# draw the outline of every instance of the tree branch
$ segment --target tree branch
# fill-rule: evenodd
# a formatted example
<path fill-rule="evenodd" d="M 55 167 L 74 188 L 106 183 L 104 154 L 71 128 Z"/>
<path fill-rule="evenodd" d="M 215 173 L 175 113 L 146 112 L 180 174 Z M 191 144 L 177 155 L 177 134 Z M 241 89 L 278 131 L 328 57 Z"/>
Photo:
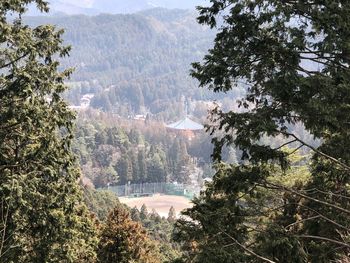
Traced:
<path fill-rule="evenodd" d="M 327 154 L 320 151 L 316 148 L 305 142 L 296 136 L 295 134 L 287 132 L 279 131 L 282 134 L 286 136 L 289 136 L 294 138 L 299 142 L 305 146 L 309 148 L 318 154 L 328 159 L 342 167 L 350 171 L 350 166 L 347 165 L 333 157 Z"/>
<path fill-rule="evenodd" d="M 350 244 L 345 243 L 337 240 L 331 239 L 325 237 L 309 235 L 297 235 L 294 237 L 303 238 L 316 239 L 329 242 L 350 248 Z"/>
<path fill-rule="evenodd" d="M 265 262 L 272 263 L 276 263 L 276 262 L 259 255 L 255 253 L 255 252 L 243 245 L 239 242 L 233 237 L 231 235 L 224 231 L 221 232 L 224 234 L 232 240 L 233 240 L 235 244 L 236 244 L 240 247 L 245 251 L 250 254 L 256 257 Z"/>
<path fill-rule="evenodd" d="M 278 185 L 265 181 L 265 187 L 268 187 L 268 185 L 272 186 L 274 189 L 278 189 L 286 191 L 294 194 L 314 202 L 322 204 L 340 211 L 350 215 L 350 211 L 346 209 L 330 203 L 320 200 L 317 199 L 304 194 L 299 192 L 299 191 L 294 190 L 281 185 Z"/>
<path fill-rule="evenodd" d="M 29 53 L 27 53 L 29 52 L 25 53 L 21 56 L 5 64 L 0 66 L 0 70 L 1 69 L 5 68 L 17 62 L 27 56 Z"/>

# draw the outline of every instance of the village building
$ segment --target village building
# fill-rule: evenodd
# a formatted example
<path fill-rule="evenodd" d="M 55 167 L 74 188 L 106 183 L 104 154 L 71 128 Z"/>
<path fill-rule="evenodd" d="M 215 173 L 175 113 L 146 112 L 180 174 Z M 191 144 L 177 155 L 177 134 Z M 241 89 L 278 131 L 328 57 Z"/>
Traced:
<path fill-rule="evenodd" d="M 195 137 L 195 134 L 200 131 L 204 129 L 204 127 L 203 125 L 192 120 L 186 116 L 185 118 L 174 123 L 173 123 L 166 125 L 166 128 L 169 130 L 178 134 L 180 134 L 186 137 L 190 140 Z"/>

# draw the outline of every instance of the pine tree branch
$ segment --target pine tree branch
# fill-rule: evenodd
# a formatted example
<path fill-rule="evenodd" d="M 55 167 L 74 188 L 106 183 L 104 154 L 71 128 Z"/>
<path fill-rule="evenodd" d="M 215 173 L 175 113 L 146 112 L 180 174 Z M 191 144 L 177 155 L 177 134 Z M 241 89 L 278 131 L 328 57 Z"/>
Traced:
<path fill-rule="evenodd" d="M 231 239 L 234 243 L 240 247 L 245 251 L 248 253 L 265 262 L 272 263 L 276 263 L 276 262 L 259 255 L 239 242 L 233 237 L 231 235 L 224 231 L 221 232 Z"/>
<path fill-rule="evenodd" d="M 350 244 L 346 243 L 336 240 L 324 237 L 319 236 L 307 235 L 295 235 L 295 237 L 300 238 L 316 239 L 319 240 L 328 241 L 328 242 L 336 244 L 347 247 L 348 248 L 350 248 Z"/>
<path fill-rule="evenodd" d="M 332 192 L 327 192 L 320 190 L 316 188 L 315 189 L 311 189 L 309 190 L 313 190 L 319 193 L 326 195 L 331 195 L 337 197 L 343 198 L 349 200 L 350 200 L 350 197 L 348 196 L 343 195 L 334 193 Z"/>
<path fill-rule="evenodd" d="M 296 205 L 300 207 L 302 207 L 308 210 L 313 212 L 314 213 L 318 215 L 311 217 L 303 219 L 300 220 L 290 224 L 284 228 L 289 228 L 289 227 L 302 222 L 318 218 L 321 218 L 330 223 L 334 225 L 339 228 L 341 228 L 347 231 L 350 231 L 350 229 L 349 228 L 338 223 L 331 219 L 326 216 L 325 216 L 317 211 L 307 206 L 297 203 L 290 203 Z"/>
<path fill-rule="evenodd" d="M 294 140 L 290 141 L 287 142 L 283 144 L 278 147 L 273 149 L 274 150 L 278 150 L 284 147 L 285 146 L 286 146 L 297 141 L 295 138 Z"/>
<path fill-rule="evenodd" d="M 20 60 L 26 57 L 29 53 L 28 51 L 27 53 L 25 53 L 21 56 L 20 56 L 17 58 L 5 64 L 0 66 L 0 69 L 2 69 L 14 64 Z"/>
<path fill-rule="evenodd" d="M 2 232 L 0 248 L 0 260 L 2 257 L 6 252 L 7 251 L 3 252 L 6 240 L 7 226 L 9 214 L 9 210 L 10 208 L 9 204 L 3 204 L 6 203 L 6 202 L 3 197 L 1 206 L 2 205 L 1 209 L 3 229 L 0 231 Z M 11 195 L 14 188 L 14 181 L 13 179 L 10 194 Z M 6 211 L 4 215 L 4 212 L 4 206 L 6 206 Z"/>
<path fill-rule="evenodd" d="M 294 190 L 281 185 L 278 185 L 265 181 L 265 185 L 260 185 L 262 186 L 269 187 L 269 185 L 273 187 L 273 189 L 277 189 L 292 193 L 296 195 L 304 198 L 308 200 L 313 201 L 317 203 L 322 204 L 326 206 L 331 207 L 342 212 L 350 215 L 350 210 L 348 210 L 344 208 L 338 206 L 321 200 L 314 198 L 299 192 L 299 191 Z"/>
<path fill-rule="evenodd" d="M 289 156 L 293 154 L 299 150 L 301 148 L 305 146 L 302 144 L 296 148 L 291 152 L 287 154 Z"/>
<path fill-rule="evenodd" d="M 286 230 L 292 227 L 293 226 L 301 223 L 304 222 L 311 220 L 312 220 L 322 217 L 319 215 L 315 216 L 314 216 L 302 219 L 292 223 L 284 227 L 285 230 L 286 228 Z"/>
<path fill-rule="evenodd" d="M 328 159 L 342 167 L 350 171 L 350 166 L 349 166 L 346 164 L 327 154 L 320 151 L 316 148 L 307 143 L 296 136 L 295 134 L 287 132 L 279 131 L 282 134 L 286 136 L 289 136 L 294 138 L 299 142 L 305 146 L 311 149 L 311 150 L 324 157 L 327 159 Z"/>

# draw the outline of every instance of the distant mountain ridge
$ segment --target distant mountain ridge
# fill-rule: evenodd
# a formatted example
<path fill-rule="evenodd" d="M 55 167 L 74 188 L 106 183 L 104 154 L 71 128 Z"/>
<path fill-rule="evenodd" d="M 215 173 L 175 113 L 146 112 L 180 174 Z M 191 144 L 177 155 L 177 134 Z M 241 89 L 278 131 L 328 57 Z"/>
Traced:
<path fill-rule="evenodd" d="M 196 6 L 201 5 L 206 5 L 207 1 L 205 0 L 126 0 L 128 1 L 122 0 L 48 0 L 50 3 L 50 15 L 58 15 L 62 14 L 71 15 L 81 14 L 88 15 L 95 15 L 103 13 L 116 14 L 123 14 L 134 13 L 145 10 L 157 7 L 160 7 L 172 9 L 195 9 Z M 29 7 L 29 15 L 41 15 L 33 7 Z"/>
<path fill-rule="evenodd" d="M 190 10 L 156 8 L 132 14 L 103 14 L 96 16 L 79 15 L 50 17 L 27 17 L 26 22 L 33 26 L 44 24 L 52 24 L 65 29 L 64 42 L 72 46 L 71 56 L 61 60 L 63 68 L 74 67 L 75 71 L 70 81 L 72 88 L 69 99 L 76 105 L 84 94 L 96 94 L 91 104 L 94 108 L 101 108 L 107 111 L 114 111 L 121 115 L 128 116 L 131 112 L 142 113 L 144 107 L 154 114 L 176 107 L 169 107 L 172 103 L 179 102 L 182 97 L 191 98 L 198 100 L 208 98 L 208 92 L 197 89 L 198 83 L 189 76 L 192 62 L 201 60 L 211 45 L 215 36 L 215 31 L 200 25 L 196 21 L 197 12 Z"/>

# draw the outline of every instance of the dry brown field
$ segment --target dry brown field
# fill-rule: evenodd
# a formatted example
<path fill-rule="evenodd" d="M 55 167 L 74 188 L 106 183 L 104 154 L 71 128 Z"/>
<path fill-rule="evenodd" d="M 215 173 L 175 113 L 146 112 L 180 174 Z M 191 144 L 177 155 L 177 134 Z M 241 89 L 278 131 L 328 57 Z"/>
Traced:
<path fill-rule="evenodd" d="M 190 200 L 186 198 L 181 196 L 177 196 L 163 195 L 158 194 L 150 197 L 131 198 L 119 197 L 120 202 L 127 205 L 132 208 L 136 206 L 139 210 L 144 203 L 147 207 L 149 213 L 154 208 L 160 216 L 167 216 L 170 208 L 172 206 L 175 208 L 177 215 L 184 209 L 192 207 L 192 204 Z"/>

